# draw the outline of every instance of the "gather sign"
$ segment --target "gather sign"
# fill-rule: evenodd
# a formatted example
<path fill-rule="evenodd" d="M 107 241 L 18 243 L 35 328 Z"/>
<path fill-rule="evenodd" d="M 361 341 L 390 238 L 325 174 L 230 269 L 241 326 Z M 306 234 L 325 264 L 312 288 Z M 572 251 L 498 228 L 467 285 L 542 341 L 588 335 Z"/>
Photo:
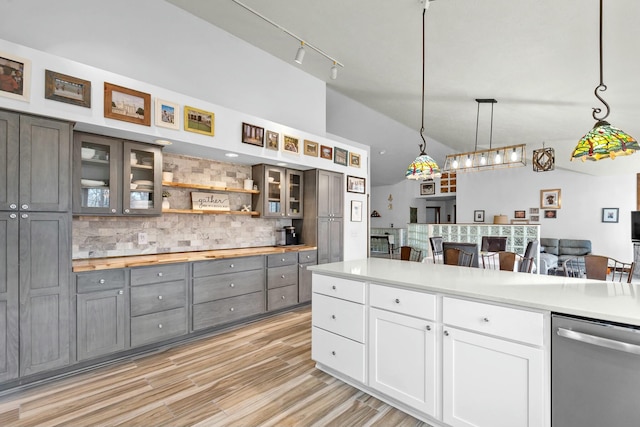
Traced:
<path fill-rule="evenodd" d="M 192 210 L 219 211 L 230 211 L 229 197 L 228 194 L 220 193 L 191 192 L 192 204 Z"/>

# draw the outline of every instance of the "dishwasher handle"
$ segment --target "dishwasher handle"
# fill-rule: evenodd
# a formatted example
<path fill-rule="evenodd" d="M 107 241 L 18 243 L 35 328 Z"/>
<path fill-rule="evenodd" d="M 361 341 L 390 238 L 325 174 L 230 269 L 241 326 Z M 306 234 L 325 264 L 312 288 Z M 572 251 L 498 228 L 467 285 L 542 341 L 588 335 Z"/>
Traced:
<path fill-rule="evenodd" d="M 577 341 L 589 344 L 607 348 L 625 352 L 640 355 L 640 345 L 637 345 L 625 342 L 596 336 L 563 328 L 558 328 L 557 333 L 558 336 Z"/>

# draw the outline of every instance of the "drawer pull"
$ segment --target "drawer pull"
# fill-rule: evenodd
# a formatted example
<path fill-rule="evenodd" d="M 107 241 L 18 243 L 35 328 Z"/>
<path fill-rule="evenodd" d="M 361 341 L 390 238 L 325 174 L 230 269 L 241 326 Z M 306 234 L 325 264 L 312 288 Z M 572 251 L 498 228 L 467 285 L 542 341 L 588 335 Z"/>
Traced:
<path fill-rule="evenodd" d="M 486 323 L 490 322 L 490 319 L 487 317 L 483 317 L 482 321 Z"/>
<path fill-rule="evenodd" d="M 445 330 L 444 333 L 445 336 L 449 336 L 449 332 Z"/>
<path fill-rule="evenodd" d="M 15 204 L 10 204 L 9 208 L 13 210 L 17 209 L 17 205 Z"/>
<path fill-rule="evenodd" d="M 161 296 L 160 294 L 158 297 L 159 300 L 162 300 L 163 298 L 162 294 Z"/>
<path fill-rule="evenodd" d="M 397 304 L 401 303 L 400 302 L 400 301 L 397 297 L 395 300 L 396 305 Z"/>
<path fill-rule="evenodd" d="M 230 268 L 234 268 L 234 264 L 230 264 L 229 268 L 230 266 Z"/>
<path fill-rule="evenodd" d="M 116 213 L 116 209 L 111 209 L 112 214 L 113 213 Z"/>
<path fill-rule="evenodd" d="M 282 279 L 285 279 L 285 275 L 283 273 L 281 276 Z"/>
<path fill-rule="evenodd" d="M 312 258 L 308 255 L 305 257 L 308 259 Z"/>
<path fill-rule="evenodd" d="M 159 324 L 158 327 L 160 329 L 164 326 L 161 324 Z"/>
<path fill-rule="evenodd" d="M 106 280 L 105 282 L 105 279 L 99 279 L 99 284 L 105 284 Z"/>
<path fill-rule="evenodd" d="M 123 295 L 124 291 L 123 290 L 119 290 L 118 293 L 119 295 Z"/>
<path fill-rule="evenodd" d="M 330 353 L 334 356 L 337 354 L 335 353 L 337 352 L 333 351 Z"/>
<path fill-rule="evenodd" d="M 334 320 L 337 318 L 335 317 L 337 316 L 333 315 L 330 317 Z"/>
<path fill-rule="evenodd" d="M 162 277 L 163 275 L 163 273 L 162 272 L 158 272 L 157 275 L 158 277 Z"/>
<path fill-rule="evenodd" d="M 284 262 L 285 262 L 285 258 L 282 258 L 281 261 Z"/>
<path fill-rule="evenodd" d="M 17 217 L 18 216 L 14 213 L 11 213 L 10 216 L 11 219 L 16 219 Z"/>
<path fill-rule="evenodd" d="M 22 215 L 21 213 L 21 217 L 22 219 L 26 219 L 28 218 L 28 214 L 24 213 Z"/>
<path fill-rule="evenodd" d="M 232 282 L 229 286 L 232 288 L 236 287 L 235 286 L 234 282 L 233 284 Z"/>
<path fill-rule="evenodd" d="M 426 328 L 427 331 L 431 331 L 431 326 L 429 325 L 427 325 Z"/>
<path fill-rule="evenodd" d="M 228 310 L 232 312 L 235 310 L 234 307 L 232 307 Z"/>
<path fill-rule="evenodd" d="M 332 287 L 332 290 L 336 290 L 336 286 L 334 284 Z"/>
<path fill-rule="evenodd" d="M 284 300 L 287 298 L 283 295 L 282 297 L 281 295 L 281 299 Z"/>
<path fill-rule="evenodd" d="M 26 204 L 24 204 L 20 207 L 23 209 L 27 209 L 30 207 Z"/>

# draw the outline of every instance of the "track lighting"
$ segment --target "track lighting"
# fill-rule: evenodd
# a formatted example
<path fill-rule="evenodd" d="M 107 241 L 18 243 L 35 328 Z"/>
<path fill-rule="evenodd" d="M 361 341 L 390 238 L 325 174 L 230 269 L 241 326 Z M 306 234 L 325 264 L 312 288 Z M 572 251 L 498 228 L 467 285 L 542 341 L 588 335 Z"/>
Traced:
<path fill-rule="evenodd" d="M 338 71 L 335 60 L 330 70 L 330 77 L 333 81 L 334 80 L 337 78 Z"/>
<path fill-rule="evenodd" d="M 302 64 L 304 59 L 305 54 L 304 43 L 305 42 L 301 41 L 301 45 L 298 49 L 295 58 L 295 62 L 299 64 Z"/>

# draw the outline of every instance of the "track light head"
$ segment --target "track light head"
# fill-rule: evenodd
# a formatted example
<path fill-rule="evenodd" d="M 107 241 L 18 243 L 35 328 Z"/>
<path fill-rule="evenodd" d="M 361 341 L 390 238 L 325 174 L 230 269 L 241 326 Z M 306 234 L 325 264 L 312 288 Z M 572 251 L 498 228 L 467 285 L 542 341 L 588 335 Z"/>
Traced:
<path fill-rule="evenodd" d="M 330 78 L 333 80 L 337 79 L 338 71 L 336 63 L 337 62 L 334 62 L 330 70 Z"/>
<path fill-rule="evenodd" d="M 304 42 L 301 42 L 301 45 L 297 51 L 295 58 L 295 62 L 299 64 L 302 64 L 304 59 L 305 51 L 304 46 Z"/>

